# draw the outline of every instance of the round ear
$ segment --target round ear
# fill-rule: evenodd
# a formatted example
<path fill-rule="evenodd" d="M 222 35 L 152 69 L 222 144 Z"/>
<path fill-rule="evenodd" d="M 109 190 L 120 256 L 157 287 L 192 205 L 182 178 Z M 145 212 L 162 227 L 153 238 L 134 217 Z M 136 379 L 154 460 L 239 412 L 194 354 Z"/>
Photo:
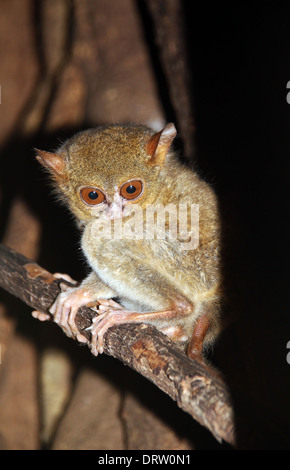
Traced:
<path fill-rule="evenodd" d="M 63 175 L 65 169 L 66 163 L 64 158 L 60 155 L 45 151 L 37 149 L 35 149 L 36 153 L 36 159 L 46 168 L 56 176 L 59 175 L 59 176 Z"/>
<path fill-rule="evenodd" d="M 170 123 L 165 126 L 163 130 L 151 136 L 149 140 L 146 145 L 146 151 L 149 157 L 148 163 L 154 165 L 162 165 L 164 162 L 168 153 L 170 147 L 177 133 L 174 123 Z"/>

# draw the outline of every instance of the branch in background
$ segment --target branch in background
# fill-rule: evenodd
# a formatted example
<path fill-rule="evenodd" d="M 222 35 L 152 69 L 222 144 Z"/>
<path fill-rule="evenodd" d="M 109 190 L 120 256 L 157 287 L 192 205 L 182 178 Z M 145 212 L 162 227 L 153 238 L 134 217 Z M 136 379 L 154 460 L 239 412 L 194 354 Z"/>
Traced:
<path fill-rule="evenodd" d="M 112 326 L 106 333 L 104 352 L 118 359 L 141 374 L 148 379 L 177 402 L 178 406 L 188 413 L 203 426 L 207 428 L 219 442 L 223 441 L 235 446 L 233 411 L 230 399 L 230 395 L 224 382 L 214 371 L 187 357 L 164 335 L 153 327 L 145 324 L 133 325 Z M 19 298 L 29 306 L 37 310 L 46 311 L 50 307 L 61 290 L 59 282 L 66 282 L 59 279 L 55 279 L 53 275 L 32 261 L 0 244 L 0 286 L 11 294 Z M 91 319 L 96 313 L 88 308 L 84 307 L 79 310 L 76 321 L 79 331 L 89 339 L 88 334 L 85 330 L 91 323 Z"/>
<path fill-rule="evenodd" d="M 183 2 L 172 0 L 147 0 L 146 5 L 152 18 L 158 52 L 168 87 L 169 91 L 169 102 L 172 102 L 173 108 L 176 115 L 177 125 L 181 135 L 184 147 L 184 152 L 188 160 L 193 162 L 195 158 L 195 129 L 192 87 L 192 80 L 191 65 L 188 53 L 188 47 L 186 33 L 185 14 Z"/>

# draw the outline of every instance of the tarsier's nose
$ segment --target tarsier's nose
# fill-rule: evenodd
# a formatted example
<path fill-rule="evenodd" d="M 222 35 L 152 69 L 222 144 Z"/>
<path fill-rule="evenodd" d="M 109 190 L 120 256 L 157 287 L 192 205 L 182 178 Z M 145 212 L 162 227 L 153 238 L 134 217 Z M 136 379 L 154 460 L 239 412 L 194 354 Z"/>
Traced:
<path fill-rule="evenodd" d="M 123 209 L 123 201 L 121 196 L 119 195 L 121 194 L 116 193 L 112 202 L 110 202 L 109 207 L 110 218 L 113 219 L 120 218 L 122 217 Z"/>

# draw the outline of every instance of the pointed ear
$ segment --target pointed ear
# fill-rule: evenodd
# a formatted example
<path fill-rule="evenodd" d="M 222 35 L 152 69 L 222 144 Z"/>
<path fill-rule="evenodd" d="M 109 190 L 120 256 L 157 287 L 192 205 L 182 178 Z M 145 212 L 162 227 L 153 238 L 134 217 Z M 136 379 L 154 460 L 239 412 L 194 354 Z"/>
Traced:
<path fill-rule="evenodd" d="M 65 159 L 61 156 L 60 155 L 45 151 L 37 149 L 35 149 L 36 153 L 36 159 L 45 167 L 57 176 L 57 175 L 61 176 L 64 172 L 66 164 Z"/>
<path fill-rule="evenodd" d="M 175 137 L 177 133 L 176 129 L 173 123 L 168 123 L 164 129 L 150 137 L 150 138 L 146 145 L 146 151 L 149 157 L 150 157 L 148 163 L 155 165 L 162 165 L 165 160 L 172 142 Z"/>

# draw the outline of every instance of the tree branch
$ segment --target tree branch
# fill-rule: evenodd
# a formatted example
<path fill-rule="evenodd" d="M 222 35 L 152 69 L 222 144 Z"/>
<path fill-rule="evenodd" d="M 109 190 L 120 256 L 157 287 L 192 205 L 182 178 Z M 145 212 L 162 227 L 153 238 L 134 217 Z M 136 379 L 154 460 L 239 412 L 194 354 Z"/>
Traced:
<path fill-rule="evenodd" d="M 155 328 L 145 324 L 133 325 L 112 326 L 105 335 L 105 353 L 119 359 L 125 364 L 137 371 L 152 382 L 176 401 L 179 406 L 213 434 L 218 441 L 224 441 L 235 446 L 233 411 L 230 399 L 230 395 L 224 382 L 214 371 L 187 357 L 164 335 Z M 19 298 L 29 306 L 37 310 L 46 311 L 52 304 L 60 291 L 60 282 L 67 282 L 59 279 L 55 279 L 53 275 L 32 261 L 0 244 L 0 286 L 11 294 Z M 89 339 L 88 332 L 84 331 L 91 323 L 91 319 L 96 313 L 85 307 L 79 310 L 76 321 L 79 331 Z"/>

